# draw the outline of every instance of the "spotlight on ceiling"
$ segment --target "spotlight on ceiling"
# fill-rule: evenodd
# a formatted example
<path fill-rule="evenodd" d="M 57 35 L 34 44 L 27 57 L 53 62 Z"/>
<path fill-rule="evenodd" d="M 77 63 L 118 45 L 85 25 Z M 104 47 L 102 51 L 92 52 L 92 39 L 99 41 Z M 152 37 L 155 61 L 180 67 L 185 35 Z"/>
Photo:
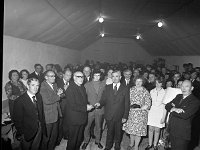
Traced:
<path fill-rule="evenodd" d="M 104 33 L 101 33 L 101 37 L 104 37 Z"/>
<path fill-rule="evenodd" d="M 103 23 L 104 22 L 104 18 L 102 17 L 100 17 L 99 20 L 100 23 Z"/>
<path fill-rule="evenodd" d="M 161 21 L 159 21 L 157 25 L 159 26 L 157 27 L 162 27 L 163 26 L 163 22 Z"/>
<path fill-rule="evenodd" d="M 140 35 L 137 35 L 136 38 L 137 39 L 139 40 L 141 38 Z"/>

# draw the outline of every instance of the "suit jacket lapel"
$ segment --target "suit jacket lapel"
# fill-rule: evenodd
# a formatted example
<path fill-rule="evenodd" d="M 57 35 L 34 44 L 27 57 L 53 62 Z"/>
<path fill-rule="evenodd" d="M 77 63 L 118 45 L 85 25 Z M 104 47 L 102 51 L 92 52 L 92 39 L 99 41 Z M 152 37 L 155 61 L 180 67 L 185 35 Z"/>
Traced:
<path fill-rule="evenodd" d="M 27 105 L 26 106 L 31 108 L 29 109 L 33 109 L 31 110 L 35 111 L 35 107 L 31 99 L 27 93 L 26 91 L 25 98 Z"/>
<path fill-rule="evenodd" d="M 45 84 L 48 89 L 54 92 L 55 92 L 55 90 L 51 88 L 51 87 L 45 80 Z M 54 88 L 54 85 L 53 86 Z"/>
<path fill-rule="evenodd" d="M 189 96 L 188 96 L 184 99 L 183 100 L 180 105 L 181 105 L 181 106 L 186 104 L 192 95 L 191 93 Z"/>
<path fill-rule="evenodd" d="M 118 96 L 119 92 L 120 94 L 123 89 L 123 85 L 121 83 L 118 90 L 117 89 L 117 93 L 116 96 L 117 94 Z"/>

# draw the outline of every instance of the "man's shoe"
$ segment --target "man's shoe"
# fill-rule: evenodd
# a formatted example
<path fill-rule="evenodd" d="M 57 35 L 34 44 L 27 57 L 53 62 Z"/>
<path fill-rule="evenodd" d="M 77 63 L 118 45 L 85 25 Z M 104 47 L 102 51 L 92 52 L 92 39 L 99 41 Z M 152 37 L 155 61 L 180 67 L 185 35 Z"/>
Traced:
<path fill-rule="evenodd" d="M 107 148 L 106 148 L 103 150 L 111 150 Z"/>
<path fill-rule="evenodd" d="M 86 149 L 88 144 L 89 143 L 84 143 L 81 148 L 84 149 Z"/>
<path fill-rule="evenodd" d="M 120 144 L 119 143 L 115 143 L 115 145 L 114 149 L 116 150 L 120 150 Z"/>
<path fill-rule="evenodd" d="M 154 150 L 158 150 L 158 146 L 154 146 L 154 148 L 153 146 Z"/>
<path fill-rule="evenodd" d="M 146 150 L 150 150 L 152 148 L 152 144 L 151 146 L 149 145 L 144 149 Z"/>
<path fill-rule="evenodd" d="M 130 146 L 130 144 L 127 148 L 127 150 L 132 150 L 133 146 Z"/>
<path fill-rule="evenodd" d="M 91 134 L 91 138 L 94 139 L 96 138 L 94 134 Z"/>
<path fill-rule="evenodd" d="M 99 147 L 97 148 L 102 149 L 103 147 L 101 143 L 99 142 L 100 143 L 95 142 L 95 144 Z"/>

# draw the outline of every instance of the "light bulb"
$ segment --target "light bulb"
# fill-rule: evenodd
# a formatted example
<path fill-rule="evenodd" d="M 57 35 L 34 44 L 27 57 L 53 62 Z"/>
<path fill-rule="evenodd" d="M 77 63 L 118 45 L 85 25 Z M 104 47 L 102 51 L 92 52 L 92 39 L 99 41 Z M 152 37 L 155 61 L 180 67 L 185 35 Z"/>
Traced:
<path fill-rule="evenodd" d="M 100 17 L 99 20 L 99 21 L 101 24 L 104 20 L 104 18 Z"/>
<path fill-rule="evenodd" d="M 104 37 L 104 33 L 101 33 L 101 37 Z"/>
<path fill-rule="evenodd" d="M 162 27 L 163 25 L 164 24 L 160 21 L 159 23 L 158 21 L 158 27 Z"/>
<path fill-rule="evenodd" d="M 138 35 L 137 34 L 136 39 L 140 39 L 140 36 Z"/>

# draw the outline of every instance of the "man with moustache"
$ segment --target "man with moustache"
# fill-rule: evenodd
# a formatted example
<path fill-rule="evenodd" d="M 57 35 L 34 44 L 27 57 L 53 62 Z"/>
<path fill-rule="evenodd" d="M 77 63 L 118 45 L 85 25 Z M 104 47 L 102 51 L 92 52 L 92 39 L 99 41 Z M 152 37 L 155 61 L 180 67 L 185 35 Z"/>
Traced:
<path fill-rule="evenodd" d="M 182 94 L 178 94 L 171 102 L 167 103 L 165 107 L 168 112 L 170 112 L 169 123 L 169 130 L 171 145 L 172 150 L 187 150 L 189 141 L 190 141 L 191 137 L 191 122 L 195 114 L 199 108 L 200 103 L 199 102 L 197 98 L 192 94 L 193 87 L 191 82 L 190 80 L 186 80 L 182 82 L 181 88 Z"/>

